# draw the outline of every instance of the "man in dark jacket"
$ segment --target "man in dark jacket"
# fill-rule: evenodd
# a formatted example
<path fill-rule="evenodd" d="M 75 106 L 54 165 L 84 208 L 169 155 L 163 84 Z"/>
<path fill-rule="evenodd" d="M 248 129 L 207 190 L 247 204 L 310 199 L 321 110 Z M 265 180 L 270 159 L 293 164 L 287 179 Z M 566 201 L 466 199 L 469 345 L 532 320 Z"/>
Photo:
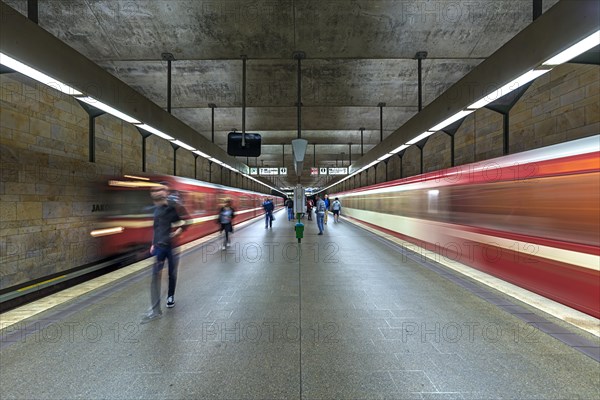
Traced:
<path fill-rule="evenodd" d="M 294 220 L 294 215 L 293 211 L 294 203 L 292 199 L 290 198 L 288 198 L 285 203 L 288 213 L 288 221 Z"/>
<path fill-rule="evenodd" d="M 182 206 L 168 199 L 169 192 L 167 184 L 161 183 L 151 189 L 150 193 L 154 204 L 154 218 L 153 227 L 154 231 L 150 254 L 156 256 L 156 261 L 153 268 L 151 287 L 151 309 L 142 320 L 142 324 L 160 317 L 162 313 L 160 305 L 161 279 L 161 274 L 166 259 L 168 262 L 169 285 L 166 307 L 171 308 L 175 306 L 174 296 L 177 278 L 178 256 L 173 252 L 172 243 L 172 239 L 180 235 L 185 228 L 185 224 L 182 224 L 173 231 L 172 224 L 181 222 L 187 213 Z"/>
<path fill-rule="evenodd" d="M 263 207 L 265 211 L 265 229 L 270 228 L 272 228 L 273 216 L 274 206 L 273 202 L 271 198 L 267 198 L 263 204 Z"/>

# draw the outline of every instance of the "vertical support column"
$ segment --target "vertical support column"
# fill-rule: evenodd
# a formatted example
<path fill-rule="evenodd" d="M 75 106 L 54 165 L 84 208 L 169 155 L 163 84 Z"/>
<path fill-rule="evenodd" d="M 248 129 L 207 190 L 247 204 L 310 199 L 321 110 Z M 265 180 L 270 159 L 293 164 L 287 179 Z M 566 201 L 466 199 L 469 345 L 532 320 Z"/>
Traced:
<path fill-rule="evenodd" d="M 509 113 L 507 113 L 509 112 L 503 113 L 503 155 L 508 155 L 509 153 L 509 136 L 510 138 L 509 131 Z"/>
<path fill-rule="evenodd" d="M 451 166 L 454 167 L 455 165 L 455 139 L 454 135 L 451 135 Z"/>
<path fill-rule="evenodd" d="M 542 0 L 533 0 L 533 20 L 535 21 L 536 19 L 542 15 Z"/>
<path fill-rule="evenodd" d="M 384 159 L 385 167 L 385 182 L 389 181 L 388 180 L 388 163 L 390 159 L 389 158 L 385 160 Z"/>
<path fill-rule="evenodd" d="M 383 140 L 383 107 L 387 106 L 385 102 L 381 102 L 377 105 L 380 109 L 380 142 L 384 141 Z"/>
<path fill-rule="evenodd" d="M 352 143 L 350 143 L 348 144 L 349 148 L 349 152 L 348 150 L 349 158 L 349 166 L 350 168 L 352 157 L 351 159 L 352 155 L 352 147 L 351 149 Z"/>
<path fill-rule="evenodd" d="M 171 64 L 175 59 L 173 55 L 173 54 L 166 52 L 161 54 L 162 59 L 166 61 L 167 61 L 167 67 L 168 65 L 167 72 L 167 111 L 170 115 L 171 113 L 171 99 L 172 87 L 171 80 L 172 72 L 171 74 L 172 68 Z"/>
<path fill-rule="evenodd" d="M 176 162 L 177 159 L 176 158 L 177 151 L 180 147 L 180 146 L 172 142 L 170 142 L 171 145 L 174 151 L 173 166 L 173 175 L 175 176 L 177 175 Z"/>
<path fill-rule="evenodd" d="M 194 157 L 194 179 L 197 179 L 197 160 L 199 156 L 197 156 L 199 155 L 194 153 L 193 155 Z"/>
<path fill-rule="evenodd" d="M 214 136 L 215 132 L 214 128 L 215 110 L 215 109 L 217 106 L 217 105 L 213 103 L 209 103 L 208 105 L 211 109 L 211 140 L 213 144 L 214 142 Z"/>
<path fill-rule="evenodd" d="M 142 137 L 142 172 L 146 172 L 146 139 L 153 134 L 144 130 L 138 127 L 136 127 L 138 131 Z"/>
<path fill-rule="evenodd" d="M 424 162 L 423 151 L 426 141 L 418 144 L 417 145 L 420 151 L 420 174 L 423 174 L 424 172 Z"/>
<path fill-rule="evenodd" d="M 89 123 L 89 139 L 88 146 L 89 162 L 95 162 L 95 117 L 89 115 L 88 121 Z"/>
<path fill-rule="evenodd" d="M 36 24 L 38 24 L 38 0 L 28 0 L 27 3 L 27 13 L 28 19 L 35 23 Z"/>
<path fill-rule="evenodd" d="M 297 108 L 297 138 L 301 138 L 301 109 L 302 105 L 301 98 L 301 60 L 306 58 L 306 54 L 302 51 L 295 51 L 293 54 L 293 58 L 297 60 L 298 64 L 297 65 L 297 104 L 296 102 Z"/>
<path fill-rule="evenodd" d="M 426 58 L 427 56 L 427 52 L 425 51 L 420 51 L 416 53 L 415 57 L 418 61 L 418 111 L 420 112 L 422 109 L 422 60 Z"/>
<path fill-rule="evenodd" d="M 245 116 L 246 110 L 246 84 L 247 80 L 246 76 L 247 64 L 247 55 L 241 55 L 242 60 L 243 64 L 242 89 L 242 148 L 245 147 L 245 120 L 246 114 Z"/>
<path fill-rule="evenodd" d="M 402 151 L 398 153 L 397 154 L 400 159 L 400 174 L 399 178 L 402 179 L 403 177 L 403 158 L 405 151 Z"/>
<path fill-rule="evenodd" d="M 509 115 L 512 108 L 524 94 L 534 81 L 532 81 L 521 86 L 517 89 L 493 102 L 486 105 L 485 108 L 486 108 L 501 114 L 503 117 L 503 155 L 508 155 L 510 152 L 510 134 Z"/>
<path fill-rule="evenodd" d="M 84 102 L 80 101 L 76 99 L 79 105 L 85 110 L 88 115 L 89 119 L 89 129 L 88 148 L 89 162 L 95 162 L 95 118 L 104 114 L 105 112 Z"/>
<path fill-rule="evenodd" d="M 313 167 L 316 167 L 316 144 L 313 144 Z"/>
<path fill-rule="evenodd" d="M 359 129 L 361 133 L 361 157 L 364 156 L 364 146 L 363 148 L 364 143 L 363 136 L 364 136 L 364 132 L 365 128 L 363 127 L 359 128 Z"/>
<path fill-rule="evenodd" d="M 213 162 L 209 160 L 208 163 L 209 167 L 208 182 L 211 182 L 212 184 L 212 166 Z"/>

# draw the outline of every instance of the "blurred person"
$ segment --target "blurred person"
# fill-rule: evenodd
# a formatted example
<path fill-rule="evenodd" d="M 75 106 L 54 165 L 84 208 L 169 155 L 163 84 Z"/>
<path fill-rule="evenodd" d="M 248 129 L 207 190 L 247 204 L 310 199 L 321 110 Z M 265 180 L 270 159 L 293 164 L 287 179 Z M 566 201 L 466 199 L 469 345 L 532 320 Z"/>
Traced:
<path fill-rule="evenodd" d="M 338 200 L 340 199 L 336 197 L 332 203 L 331 207 L 334 217 L 334 222 L 339 222 L 339 217 L 341 210 L 341 202 Z"/>
<path fill-rule="evenodd" d="M 288 221 L 290 221 L 294 219 L 294 215 L 293 210 L 294 203 L 292 199 L 290 198 L 288 198 L 285 203 L 286 208 L 287 206 L 288 217 Z"/>
<path fill-rule="evenodd" d="M 271 198 L 267 198 L 263 204 L 263 207 L 265 211 L 265 229 L 270 228 L 272 228 L 272 223 L 274 219 L 273 214 L 274 209 L 274 205 L 272 200 Z"/>
<path fill-rule="evenodd" d="M 224 240 L 223 244 L 222 249 L 223 250 L 230 246 L 230 239 L 229 235 L 233 232 L 232 221 L 235 215 L 235 211 L 232 207 L 232 203 L 230 199 L 226 199 L 224 205 L 219 212 L 218 220 L 221 225 L 221 231 L 225 232 Z"/>
<path fill-rule="evenodd" d="M 153 267 L 151 285 L 151 308 L 147 314 L 142 318 L 142 323 L 148 322 L 161 316 L 162 312 L 160 304 L 161 282 L 161 276 L 165 261 L 168 260 L 168 272 L 169 282 L 166 307 L 171 308 L 175 306 L 174 296 L 176 286 L 178 262 L 178 256 L 173 252 L 172 243 L 173 238 L 178 236 L 185 230 L 185 225 L 181 225 L 172 232 L 172 224 L 183 221 L 183 216 L 188 214 L 182 206 L 168 200 L 168 186 L 162 183 L 150 190 L 150 195 L 154 203 L 153 239 L 150 249 L 150 254 L 156 257 L 156 261 Z"/>
<path fill-rule="evenodd" d="M 325 194 L 323 200 L 325 204 L 324 225 L 325 224 L 327 224 L 328 216 L 328 212 L 330 208 L 330 203 L 329 198 L 327 194 Z"/>
<path fill-rule="evenodd" d="M 312 211 L 314 204 L 313 200 L 311 198 L 307 198 L 307 199 L 306 203 L 308 220 L 312 220 Z"/>
<path fill-rule="evenodd" d="M 317 225 L 319 229 L 319 231 L 318 235 L 323 235 L 324 227 L 324 216 L 326 212 L 326 208 L 324 200 L 323 200 L 318 196 L 316 196 L 316 207 Z"/>

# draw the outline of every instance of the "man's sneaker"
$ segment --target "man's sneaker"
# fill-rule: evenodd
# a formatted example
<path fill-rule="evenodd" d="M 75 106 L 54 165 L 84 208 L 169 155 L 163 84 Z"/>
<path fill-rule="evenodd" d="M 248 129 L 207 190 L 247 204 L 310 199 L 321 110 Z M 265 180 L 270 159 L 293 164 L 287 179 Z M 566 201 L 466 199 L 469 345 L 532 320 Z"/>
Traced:
<path fill-rule="evenodd" d="M 151 311 L 145 315 L 144 316 L 141 321 L 141 324 L 145 324 L 161 317 L 162 316 L 162 312 L 157 312 Z"/>
<path fill-rule="evenodd" d="M 224 244 L 221 249 L 222 250 L 226 250 L 226 246 Z"/>
<path fill-rule="evenodd" d="M 169 308 L 173 308 L 175 305 L 174 298 L 173 296 L 169 296 L 167 299 L 166 307 Z"/>

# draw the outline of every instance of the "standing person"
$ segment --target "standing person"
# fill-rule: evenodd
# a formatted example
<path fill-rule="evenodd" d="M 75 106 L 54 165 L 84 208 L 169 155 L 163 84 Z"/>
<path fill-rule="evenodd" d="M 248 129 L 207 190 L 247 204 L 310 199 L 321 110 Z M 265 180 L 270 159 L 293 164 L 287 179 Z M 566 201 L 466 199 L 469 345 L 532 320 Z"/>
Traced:
<path fill-rule="evenodd" d="M 168 200 L 168 187 L 165 183 L 152 188 L 150 194 L 154 204 L 153 240 L 150 249 L 150 254 L 156 256 L 156 261 L 153 267 L 151 286 L 151 310 L 142 318 L 142 323 L 147 323 L 154 319 L 159 318 L 162 314 L 160 303 L 161 281 L 161 274 L 166 259 L 168 262 L 168 273 L 169 281 L 167 301 L 166 305 L 169 309 L 175 306 L 174 296 L 176 285 L 177 275 L 178 259 L 177 254 L 173 254 L 172 243 L 172 239 L 179 235 L 183 232 L 185 225 L 180 226 L 174 231 L 172 231 L 172 224 L 181 221 L 183 216 L 188 214 L 182 206 Z"/>
<path fill-rule="evenodd" d="M 313 206 L 314 204 L 312 199 L 308 198 L 307 199 L 306 203 L 307 211 L 307 218 L 308 220 L 312 220 L 312 212 Z"/>
<path fill-rule="evenodd" d="M 327 194 L 325 194 L 324 197 L 325 208 L 326 208 L 324 216 L 324 224 L 327 224 L 328 216 L 328 212 L 330 207 L 330 203 L 329 198 Z"/>
<path fill-rule="evenodd" d="M 288 213 L 288 221 L 290 221 L 294 219 L 293 211 L 294 203 L 292 199 L 290 198 L 288 198 L 285 203 Z"/>
<path fill-rule="evenodd" d="M 267 198 L 263 204 L 263 207 L 265 211 L 265 229 L 270 228 L 272 228 L 273 216 L 274 206 L 273 202 L 271 198 Z"/>
<path fill-rule="evenodd" d="M 317 235 L 323 235 L 324 227 L 324 216 L 326 212 L 326 208 L 324 200 L 323 200 L 318 196 L 316 196 L 316 209 L 317 221 L 317 225 L 319 229 L 319 234 Z"/>
<path fill-rule="evenodd" d="M 339 222 L 339 217 L 341 210 L 341 203 L 337 197 L 336 197 L 333 202 L 332 205 L 332 210 L 334 217 L 334 222 Z"/>
<path fill-rule="evenodd" d="M 231 200 L 227 199 L 224 206 L 220 209 L 219 214 L 219 222 L 221 225 L 221 230 L 225 232 L 224 242 L 223 243 L 222 250 L 224 250 L 231 245 L 230 244 L 229 234 L 233 232 L 232 221 L 235 215 L 234 210 L 231 205 Z"/>

